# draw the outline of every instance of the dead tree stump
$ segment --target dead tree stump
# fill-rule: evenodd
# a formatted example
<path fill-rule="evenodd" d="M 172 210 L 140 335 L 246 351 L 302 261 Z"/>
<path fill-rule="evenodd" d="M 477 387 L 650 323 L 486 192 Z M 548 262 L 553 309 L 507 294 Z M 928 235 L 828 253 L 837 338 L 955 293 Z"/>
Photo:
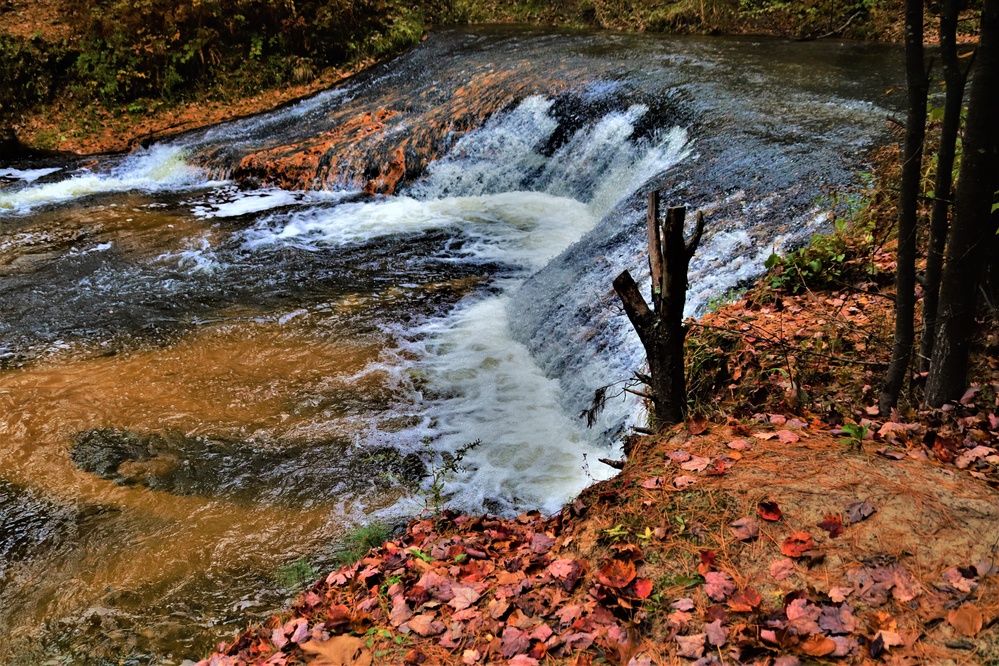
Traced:
<path fill-rule="evenodd" d="M 629 271 L 625 270 L 614 280 L 613 285 L 646 351 L 650 372 L 648 377 L 638 375 L 650 388 L 646 395 L 653 403 L 653 414 L 658 425 L 670 425 L 683 421 L 687 406 L 683 350 L 688 327 L 683 322 L 689 263 L 700 242 L 704 227 L 704 215 L 698 211 L 693 236 L 688 244 L 684 237 L 685 207 L 669 207 L 661 224 L 659 218 L 660 192 L 649 193 L 647 221 L 653 307 L 650 309 Z"/>

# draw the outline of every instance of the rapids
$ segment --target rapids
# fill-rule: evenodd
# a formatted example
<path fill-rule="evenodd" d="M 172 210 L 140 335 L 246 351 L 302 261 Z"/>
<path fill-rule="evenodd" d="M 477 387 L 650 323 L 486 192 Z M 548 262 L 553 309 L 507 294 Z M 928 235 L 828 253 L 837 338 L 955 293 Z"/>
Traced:
<path fill-rule="evenodd" d="M 615 397 L 592 430 L 577 417 L 597 388 L 624 379 L 643 362 L 641 348 L 610 291 L 611 280 L 624 268 L 643 276 L 644 197 L 651 188 L 665 189 L 664 201 L 706 210 L 709 230 L 692 266 L 690 312 L 761 271 L 764 257 L 830 227 L 833 189 L 850 191 L 866 151 L 883 139 L 900 61 L 894 48 L 846 43 L 791 44 L 773 40 L 661 38 L 616 34 L 479 28 L 436 33 L 419 48 L 314 97 L 263 115 L 200 130 L 123 155 L 0 165 L 0 662 L 12 664 L 180 664 L 284 605 L 297 591 L 288 571 L 331 568 L 345 534 L 360 523 L 404 520 L 423 509 L 428 477 L 445 453 L 481 439 L 447 487 L 454 508 L 512 514 L 532 507 L 551 513 L 593 480 L 612 473 L 595 459 L 616 456 L 620 436 L 643 419 L 638 402 Z"/>

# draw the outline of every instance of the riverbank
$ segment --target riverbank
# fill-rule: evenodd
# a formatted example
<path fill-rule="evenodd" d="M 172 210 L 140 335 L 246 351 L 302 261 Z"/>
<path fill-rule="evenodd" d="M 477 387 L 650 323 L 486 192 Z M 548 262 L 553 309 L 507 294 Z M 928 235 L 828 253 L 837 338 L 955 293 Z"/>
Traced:
<path fill-rule="evenodd" d="M 127 151 L 149 140 L 272 108 L 322 90 L 380 59 L 388 58 L 417 44 L 430 28 L 476 23 L 522 23 L 569 28 L 604 29 L 673 34 L 759 34 L 794 39 L 833 37 L 887 41 L 899 41 L 899 1 L 813 3 L 798 7 L 766 0 L 686 0 L 663 7 L 641 4 L 568 0 L 556 4 L 529 1 L 495 2 L 350 3 L 333 16 L 319 3 L 302 2 L 279 6 L 254 2 L 236 7 L 183 3 L 167 14 L 148 4 L 117 3 L 109 8 L 94 2 L 72 3 L 56 0 L 12 0 L 0 7 L 4 19 L 0 37 L 0 129 L 10 129 L 28 149 L 91 153 Z"/>
<path fill-rule="evenodd" d="M 995 554 L 999 537 L 999 325 L 984 321 L 974 337 L 973 384 L 959 402 L 935 411 L 920 410 L 918 378 L 892 419 L 877 418 L 877 392 L 891 340 L 894 254 L 888 235 L 893 211 L 888 187 L 874 190 L 851 224 L 776 262 L 744 295 L 697 320 L 687 344 L 687 360 L 695 415 L 685 424 L 654 435 L 630 437 L 620 475 L 592 486 L 550 519 L 533 512 L 510 520 L 451 515 L 414 520 L 403 533 L 311 586 L 288 612 L 247 630 L 200 665 L 259 664 L 623 664 L 723 663 L 796 664 L 818 659 L 838 663 L 990 663 L 999 658 L 999 589 Z M 817 260 L 825 270 L 806 268 Z"/>

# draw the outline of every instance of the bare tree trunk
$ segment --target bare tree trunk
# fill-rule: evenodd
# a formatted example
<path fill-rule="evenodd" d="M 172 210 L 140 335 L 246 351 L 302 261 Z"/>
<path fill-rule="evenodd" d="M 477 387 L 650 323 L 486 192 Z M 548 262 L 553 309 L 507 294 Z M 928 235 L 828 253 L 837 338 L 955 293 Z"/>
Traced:
<path fill-rule="evenodd" d="M 630 272 L 624 271 L 614 281 L 614 287 L 622 301 L 626 313 L 639 336 L 645 349 L 650 369 L 650 385 L 654 416 L 659 425 L 669 425 L 683 421 L 686 411 L 686 391 L 683 350 L 687 329 L 683 321 L 689 263 L 701 239 L 704 225 L 703 215 L 698 212 L 694 235 L 688 244 L 684 238 L 685 209 L 681 207 L 670 207 L 660 228 L 659 217 L 659 191 L 649 194 L 648 213 L 649 256 L 652 285 L 653 309 L 649 308 Z"/>
<path fill-rule="evenodd" d="M 940 26 L 940 55 L 943 68 L 946 90 L 934 193 L 935 198 L 931 216 L 923 301 L 923 323 L 919 354 L 919 367 L 921 372 L 928 372 L 935 339 L 940 283 L 943 267 L 943 258 L 948 230 L 948 217 L 952 195 L 952 178 L 965 84 L 970 67 L 962 69 L 958 56 L 956 34 L 959 11 L 963 3 L 959 0 L 945 0 L 941 3 Z"/>
<path fill-rule="evenodd" d="M 974 69 L 963 142 L 963 153 L 955 203 L 954 218 L 947 247 L 946 262 L 941 285 L 938 331 L 926 388 L 926 403 L 936 408 L 948 400 L 959 398 L 966 388 L 968 359 L 983 271 L 989 250 L 996 246 L 995 235 L 999 226 L 999 214 L 991 211 L 995 196 L 996 174 L 999 167 L 999 97 L 996 93 L 999 88 L 999 0 L 985 0 L 981 20 L 981 38 Z"/>
<path fill-rule="evenodd" d="M 896 319 L 892 358 L 879 401 L 880 412 L 884 417 L 895 407 L 908 371 L 914 337 L 915 269 L 917 210 L 926 115 L 928 76 L 924 67 L 923 46 L 923 0 L 906 0 L 905 13 L 906 32 L 905 39 L 908 107 L 899 201 L 896 295 Z"/>

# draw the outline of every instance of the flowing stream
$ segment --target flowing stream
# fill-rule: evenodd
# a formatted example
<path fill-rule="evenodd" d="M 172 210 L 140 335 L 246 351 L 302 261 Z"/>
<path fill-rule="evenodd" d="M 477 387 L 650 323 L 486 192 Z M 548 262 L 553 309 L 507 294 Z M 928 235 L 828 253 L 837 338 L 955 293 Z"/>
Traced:
<path fill-rule="evenodd" d="M 885 139 L 885 115 L 894 111 L 900 58 L 894 48 L 859 44 L 660 38 L 613 34 L 482 28 L 439 32 L 412 52 L 305 101 L 259 116 L 201 130 L 124 155 L 0 165 L 0 662 L 8 664 L 180 664 L 280 608 L 296 593 L 295 572 L 331 568 L 345 534 L 359 524 L 402 521 L 423 509 L 429 473 L 441 466 L 441 454 L 481 440 L 446 487 L 456 508 L 510 514 L 533 507 L 551 513 L 593 480 L 612 473 L 597 457 L 616 457 L 620 435 L 643 418 L 638 402 L 615 397 L 592 430 L 577 417 L 598 387 L 624 379 L 643 362 L 642 350 L 611 293 L 610 282 L 624 267 L 644 278 L 644 200 L 650 188 L 663 188 L 665 201 L 706 210 L 709 230 L 692 266 L 690 312 L 761 271 L 764 257 L 830 227 L 830 191 L 852 189 L 867 150 Z"/>

